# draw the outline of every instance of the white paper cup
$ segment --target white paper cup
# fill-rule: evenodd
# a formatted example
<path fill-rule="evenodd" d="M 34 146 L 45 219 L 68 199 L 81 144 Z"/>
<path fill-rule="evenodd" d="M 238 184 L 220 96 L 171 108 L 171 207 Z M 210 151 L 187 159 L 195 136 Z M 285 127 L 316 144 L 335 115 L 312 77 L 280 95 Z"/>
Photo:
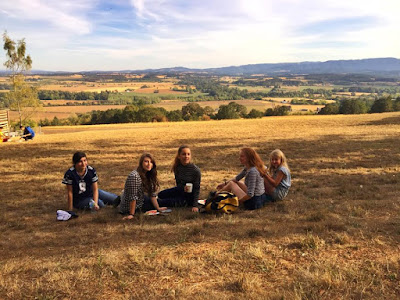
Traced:
<path fill-rule="evenodd" d="M 191 183 L 186 183 L 186 188 L 187 186 L 186 191 L 188 193 L 192 193 L 193 188 L 193 184 Z"/>

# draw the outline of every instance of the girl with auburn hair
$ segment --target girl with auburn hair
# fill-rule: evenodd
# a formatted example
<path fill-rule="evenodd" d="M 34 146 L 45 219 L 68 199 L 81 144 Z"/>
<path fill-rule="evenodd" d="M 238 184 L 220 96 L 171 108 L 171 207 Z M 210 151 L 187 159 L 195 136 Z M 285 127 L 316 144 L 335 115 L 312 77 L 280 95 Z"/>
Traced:
<path fill-rule="evenodd" d="M 287 159 L 284 153 L 280 149 L 276 149 L 270 153 L 270 162 L 268 170 L 268 174 L 263 174 L 264 180 L 265 188 L 267 196 L 267 201 L 272 201 L 283 200 L 287 195 L 291 186 L 291 177 L 290 170 L 288 166 Z"/>
<path fill-rule="evenodd" d="M 217 186 L 217 192 L 226 191 L 234 193 L 239 199 L 239 203 L 243 203 L 245 208 L 251 210 L 257 209 L 262 207 L 266 199 L 264 184 L 264 181 L 262 177 L 265 173 L 264 168 L 264 164 L 260 157 L 254 149 L 250 148 L 242 148 L 240 152 L 239 159 L 240 162 L 245 168 L 234 178 Z M 245 178 L 244 183 L 239 181 L 243 178 Z"/>
<path fill-rule="evenodd" d="M 156 193 L 159 187 L 159 184 L 157 176 L 157 169 L 156 162 L 152 155 L 147 152 L 140 157 L 138 167 L 129 174 L 126 180 L 124 190 L 121 196 L 120 213 L 127 215 L 122 219 L 133 219 L 136 211 L 145 211 L 155 209 L 160 212 L 165 210 L 167 207 L 160 207 L 157 202 Z"/>
<path fill-rule="evenodd" d="M 159 205 L 170 207 L 183 206 L 187 206 L 192 207 L 192 212 L 199 212 L 198 203 L 200 190 L 201 174 L 200 170 L 196 165 L 192 163 L 191 156 L 191 150 L 187 145 L 183 145 L 178 148 L 177 153 L 173 161 L 171 171 L 175 174 L 176 187 L 175 187 L 161 191 L 158 195 L 158 201 Z M 192 188 L 186 185 L 191 183 Z"/>

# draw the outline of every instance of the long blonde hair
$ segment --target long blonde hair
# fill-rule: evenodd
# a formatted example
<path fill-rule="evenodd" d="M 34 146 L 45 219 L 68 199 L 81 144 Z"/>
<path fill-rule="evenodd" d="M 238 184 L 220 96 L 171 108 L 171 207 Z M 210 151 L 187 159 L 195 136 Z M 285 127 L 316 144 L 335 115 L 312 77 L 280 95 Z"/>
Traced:
<path fill-rule="evenodd" d="M 271 163 L 272 158 L 275 157 L 279 158 L 281 159 L 281 163 L 280 166 L 284 166 L 285 167 L 290 171 L 285 154 L 279 149 L 275 149 L 270 153 L 269 162 L 269 166 L 268 170 L 270 174 L 272 174 L 276 171 L 273 167 Z"/>

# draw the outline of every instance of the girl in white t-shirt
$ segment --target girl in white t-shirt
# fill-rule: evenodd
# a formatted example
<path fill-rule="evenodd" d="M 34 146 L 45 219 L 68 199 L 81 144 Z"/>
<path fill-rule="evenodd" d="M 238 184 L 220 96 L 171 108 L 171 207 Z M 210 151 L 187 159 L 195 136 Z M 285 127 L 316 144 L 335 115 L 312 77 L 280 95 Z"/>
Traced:
<path fill-rule="evenodd" d="M 270 162 L 268 170 L 268 174 L 263 175 L 264 178 L 265 192 L 269 201 L 283 200 L 287 195 L 291 185 L 291 176 L 286 157 L 282 151 L 278 149 L 275 150 L 270 153 Z"/>

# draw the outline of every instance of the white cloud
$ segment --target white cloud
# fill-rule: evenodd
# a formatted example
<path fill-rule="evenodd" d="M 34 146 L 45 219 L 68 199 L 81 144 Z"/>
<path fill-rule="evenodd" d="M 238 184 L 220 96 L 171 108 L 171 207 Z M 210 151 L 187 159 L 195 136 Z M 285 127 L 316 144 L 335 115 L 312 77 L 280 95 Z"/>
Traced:
<path fill-rule="evenodd" d="M 283 0 L 279 1 L 265 0 L 207 0 L 199 1 L 177 0 L 173 1 L 159 0 L 121 0 L 109 2 L 102 0 L 72 0 L 68 1 L 32 0 L 15 0 L 0 2 L 0 29 L 7 29 L 12 38 L 26 37 L 28 51 L 34 60 L 34 68 L 45 69 L 81 70 L 100 69 L 108 70 L 152 68 L 182 66 L 202 68 L 255 63 L 359 58 L 391 56 L 399 56 L 400 42 L 396 37 L 400 35 L 400 3 L 396 0 L 366 1 L 356 0 Z"/>
<path fill-rule="evenodd" d="M 85 0 L 67 1 L 69 2 L 57 1 L 29 0 L 15 0 L 13 1 L 5 1 L 0 4 L 0 9 L 11 17 L 11 22 L 17 22 L 20 20 L 36 22 L 37 26 L 43 27 L 48 26 L 59 28 L 61 30 L 77 34 L 86 34 L 91 32 L 91 23 L 83 17 L 84 13 L 91 8 L 90 2 Z"/>
<path fill-rule="evenodd" d="M 157 9 L 161 3 L 163 1 L 156 1 L 136 0 L 132 0 L 130 1 L 133 7 L 136 11 L 136 14 L 139 18 L 144 19 L 153 19 L 157 21 L 161 21 L 160 15 L 157 14 L 152 11 L 157 11 Z M 152 7 L 149 10 L 148 7 Z"/>

